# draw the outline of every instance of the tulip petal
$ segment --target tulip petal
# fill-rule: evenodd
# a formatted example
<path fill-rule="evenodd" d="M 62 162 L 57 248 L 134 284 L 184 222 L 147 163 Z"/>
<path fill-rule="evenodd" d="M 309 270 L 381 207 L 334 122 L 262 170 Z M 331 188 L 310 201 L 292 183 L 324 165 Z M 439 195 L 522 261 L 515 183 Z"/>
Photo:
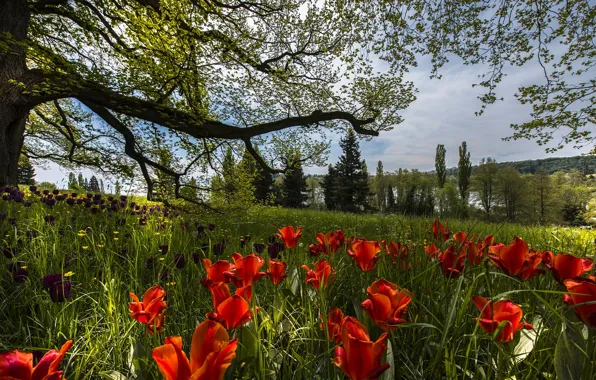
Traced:
<path fill-rule="evenodd" d="M 191 346 L 190 358 L 190 367 L 193 374 L 200 368 L 203 366 L 207 357 L 210 353 L 218 352 L 221 348 L 229 342 L 229 336 L 224 327 L 219 323 L 215 321 L 207 320 L 198 325 L 193 334 Z"/>
<path fill-rule="evenodd" d="M 30 379 L 33 371 L 32 365 L 33 361 L 33 356 L 31 353 L 27 353 L 16 350 L 12 350 L 4 353 L 0 353 L 0 377 L 5 377 L 19 379 Z"/>

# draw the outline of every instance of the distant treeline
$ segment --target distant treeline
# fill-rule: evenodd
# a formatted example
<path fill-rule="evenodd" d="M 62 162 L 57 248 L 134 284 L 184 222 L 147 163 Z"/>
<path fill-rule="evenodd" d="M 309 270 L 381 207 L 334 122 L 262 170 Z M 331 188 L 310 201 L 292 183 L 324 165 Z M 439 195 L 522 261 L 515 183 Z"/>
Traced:
<path fill-rule="evenodd" d="M 497 168 L 509 167 L 513 167 L 521 174 L 535 174 L 538 168 L 542 168 L 547 174 L 553 174 L 560 171 L 565 172 L 571 172 L 572 170 L 576 170 L 586 175 L 596 173 L 596 156 L 575 156 L 571 157 L 555 157 L 542 159 L 507 162 L 497 162 Z M 448 168 L 447 174 L 451 176 L 457 176 L 458 167 Z M 478 168 L 478 165 L 472 167 L 472 173 L 475 173 Z"/>

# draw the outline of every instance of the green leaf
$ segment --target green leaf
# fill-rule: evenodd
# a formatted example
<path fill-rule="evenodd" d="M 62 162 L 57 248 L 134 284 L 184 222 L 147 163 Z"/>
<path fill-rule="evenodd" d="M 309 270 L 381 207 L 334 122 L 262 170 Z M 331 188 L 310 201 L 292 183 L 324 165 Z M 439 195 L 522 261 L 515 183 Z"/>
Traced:
<path fill-rule="evenodd" d="M 563 332 L 559 336 L 557 344 L 555 348 L 555 369 L 558 379 L 563 380 L 574 380 L 582 378 L 584 363 L 583 357 L 585 350 L 585 342 L 582 335 L 572 328 L 564 328 Z"/>
<path fill-rule="evenodd" d="M 390 365 L 390 367 L 383 373 L 382 377 L 382 380 L 391 380 L 395 378 L 395 364 L 393 350 L 391 341 L 388 340 L 387 342 L 386 361 L 384 361 Z"/>

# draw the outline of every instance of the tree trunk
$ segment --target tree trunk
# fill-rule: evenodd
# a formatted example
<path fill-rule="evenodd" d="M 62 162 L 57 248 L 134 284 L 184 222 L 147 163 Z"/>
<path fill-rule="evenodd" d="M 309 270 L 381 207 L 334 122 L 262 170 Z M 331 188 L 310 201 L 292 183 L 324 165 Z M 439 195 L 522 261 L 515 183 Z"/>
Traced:
<path fill-rule="evenodd" d="M 24 47 L 14 43 L 25 40 L 30 17 L 30 11 L 26 0 L 0 0 L 0 35 L 8 35 L 8 49 L 0 49 L 0 186 L 7 185 L 17 185 L 18 179 L 17 170 L 20 153 L 23 144 L 26 121 L 30 108 L 17 105 L 17 100 L 8 90 L 15 85 L 10 80 L 16 80 L 27 71 Z"/>

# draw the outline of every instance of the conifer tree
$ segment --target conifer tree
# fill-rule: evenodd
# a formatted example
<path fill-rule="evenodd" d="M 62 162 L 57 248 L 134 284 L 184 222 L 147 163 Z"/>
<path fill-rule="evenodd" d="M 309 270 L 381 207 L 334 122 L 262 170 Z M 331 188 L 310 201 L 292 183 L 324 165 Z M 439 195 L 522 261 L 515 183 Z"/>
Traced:
<path fill-rule="evenodd" d="M 464 202 L 464 206 L 467 202 L 469 191 L 470 181 L 472 166 L 470 159 L 470 154 L 467 150 L 467 145 L 465 140 L 459 148 L 458 178 L 458 185 L 461 198 Z"/>
<path fill-rule="evenodd" d="M 95 193 L 99 193 L 100 192 L 99 183 L 96 177 L 93 175 L 90 180 L 89 182 L 89 186 L 88 190 Z"/>
<path fill-rule="evenodd" d="M 81 172 L 80 174 L 79 172 L 78 177 L 78 186 L 82 188 L 85 188 L 85 180 Z"/>
<path fill-rule="evenodd" d="M 355 212 L 362 211 L 368 207 L 367 200 L 369 192 L 368 174 L 366 170 L 366 165 L 364 161 L 360 159 L 359 145 L 353 130 L 349 129 L 346 137 L 341 139 L 340 143 L 343 153 L 340 157 L 336 167 L 339 178 L 338 184 L 339 184 L 338 192 L 339 208 L 344 211 L 350 211 Z"/>
<path fill-rule="evenodd" d="M 377 206 L 380 212 L 384 212 L 387 206 L 387 191 L 386 193 L 387 188 L 384 173 L 383 164 L 380 159 L 378 162 L 375 179 L 374 184 L 375 182 L 375 191 L 377 202 Z"/>
<path fill-rule="evenodd" d="M 69 189 L 73 189 L 77 187 L 78 186 L 77 181 L 76 175 L 72 172 L 69 173 L 68 187 Z"/>
<path fill-rule="evenodd" d="M 30 161 L 29 157 L 25 156 L 26 155 L 21 155 L 19 160 L 18 167 L 18 180 L 19 184 L 32 185 L 35 183 L 34 176 L 35 178 L 35 171 Z"/>
<path fill-rule="evenodd" d="M 282 194 L 283 194 L 283 204 L 285 207 L 296 208 L 303 208 L 308 197 L 307 192 L 306 179 L 302 167 L 299 154 L 289 164 L 289 169 L 286 173 L 284 178 Z"/>
<path fill-rule="evenodd" d="M 85 178 L 84 181 L 84 186 L 83 186 L 85 190 L 90 191 L 90 186 L 89 182 L 87 178 Z"/>
<path fill-rule="evenodd" d="M 390 213 L 395 212 L 397 207 L 393 188 L 389 183 L 386 188 L 387 198 L 387 203 L 386 212 Z"/>
<path fill-rule="evenodd" d="M 327 210 L 334 210 L 338 209 L 338 182 L 339 180 L 337 171 L 334 166 L 330 164 L 328 167 L 328 174 L 324 176 L 322 186 L 324 190 L 324 199 Z"/>
<path fill-rule="evenodd" d="M 443 144 L 438 144 L 436 149 L 435 164 L 435 169 L 437 177 L 437 182 L 440 189 L 445 185 L 447 172 L 445 157 L 446 152 L 445 148 Z"/>

